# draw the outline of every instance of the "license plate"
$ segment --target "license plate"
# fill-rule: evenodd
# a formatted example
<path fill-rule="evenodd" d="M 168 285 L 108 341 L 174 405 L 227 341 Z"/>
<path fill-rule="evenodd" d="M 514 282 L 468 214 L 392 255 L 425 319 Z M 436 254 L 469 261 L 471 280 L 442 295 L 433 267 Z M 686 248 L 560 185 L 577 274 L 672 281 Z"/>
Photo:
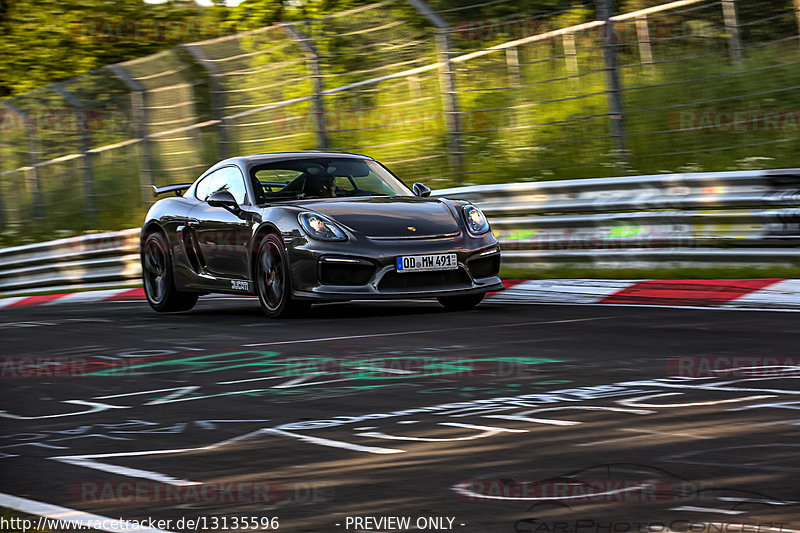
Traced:
<path fill-rule="evenodd" d="M 396 258 L 396 266 L 397 272 L 417 272 L 424 271 L 453 270 L 458 268 L 457 256 L 454 252 L 450 254 L 437 254 L 409 256 L 401 256 Z"/>

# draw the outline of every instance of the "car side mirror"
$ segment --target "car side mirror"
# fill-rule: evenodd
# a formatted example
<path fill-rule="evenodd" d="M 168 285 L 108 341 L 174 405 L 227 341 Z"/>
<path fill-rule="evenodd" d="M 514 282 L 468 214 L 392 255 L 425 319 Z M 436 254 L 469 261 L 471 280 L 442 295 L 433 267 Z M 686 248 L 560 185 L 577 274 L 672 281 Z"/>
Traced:
<path fill-rule="evenodd" d="M 234 196 L 228 190 L 221 190 L 213 193 L 207 198 L 207 203 L 213 207 L 220 207 L 230 211 L 235 214 L 238 214 L 241 210 Z"/>
<path fill-rule="evenodd" d="M 423 197 L 429 197 L 431 193 L 431 189 L 424 184 L 420 182 L 414 183 L 412 188 L 413 192 L 416 196 Z"/>

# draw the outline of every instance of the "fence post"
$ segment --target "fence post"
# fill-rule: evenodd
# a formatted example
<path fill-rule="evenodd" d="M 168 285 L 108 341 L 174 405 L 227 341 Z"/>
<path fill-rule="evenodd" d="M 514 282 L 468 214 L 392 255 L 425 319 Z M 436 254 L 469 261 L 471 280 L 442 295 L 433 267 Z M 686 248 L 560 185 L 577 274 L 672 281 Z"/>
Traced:
<path fill-rule="evenodd" d="M 26 175 L 26 181 L 31 188 L 33 200 L 34 211 L 33 215 L 35 219 L 44 218 L 45 214 L 45 208 L 38 171 L 38 166 L 40 153 L 40 149 L 36 139 L 35 124 L 27 113 L 18 108 L 8 101 L 3 101 L 0 105 L 4 105 L 7 109 L 21 117 L 25 124 L 25 133 L 29 165 L 29 169 L 25 169 Z"/>
<path fill-rule="evenodd" d="M 574 34 L 570 32 L 562 34 L 562 46 L 564 54 L 567 73 L 569 79 L 568 84 L 573 92 L 576 90 L 578 81 L 576 77 L 579 71 L 578 66 L 577 55 Z"/>
<path fill-rule="evenodd" d="M 225 121 L 225 97 L 222 85 L 218 80 L 219 74 L 219 70 L 218 66 L 208 59 L 205 53 L 192 43 L 185 43 L 180 46 L 189 52 L 194 59 L 199 63 L 208 74 L 209 78 L 209 88 L 211 92 L 209 100 L 212 115 L 212 119 L 217 120 L 219 125 L 218 132 L 219 136 L 218 149 L 218 155 L 220 159 L 224 159 L 230 156 L 230 142 Z"/>
<path fill-rule="evenodd" d="M 610 130 L 619 166 L 627 167 L 626 142 L 626 128 L 617 61 L 616 43 L 612 17 L 613 15 L 612 0 L 597 0 L 598 18 L 604 21 L 605 36 L 603 45 L 606 76 L 606 89 L 608 105 L 608 112 L 610 123 Z"/>
<path fill-rule="evenodd" d="M 640 57 L 640 62 L 646 65 L 648 74 L 652 74 L 654 72 L 652 51 L 651 46 L 651 41 L 649 29 L 648 19 L 646 15 L 636 16 L 635 20 Z"/>
<path fill-rule="evenodd" d="M 510 84 L 513 87 L 520 87 L 522 83 L 521 78 L 518 49 L 515 47 L 510 47 L 505 49 L 506 60 Z"/>
<path fill-rule="evenodd" d="M 151 186 L 155 183 L 153 175 L 155 167 L 148 127 L 147 95 L 145 87 L 140 83 L 132 78 L 120 65 L 107 65 L 107 68 L 127 86 L 131 92 L 131 108 L 132 120 L 135 130 L 134 134 L 135 138 L 140 139 L 141 150 L 140 157 L 140 183 L 142 202 L 145 206 L 150 204 L 153 197 Z"/>
<path fill-rule="evenodd" d="M 734 0 L 722 0 L 725 27 L 728 37 L 730 58 L 732 63 L 737 66 L 742 65 L 742 51 L 735 2 Z"/>
<path fill-rule="evenodd" d="M 80 125 L 80 150 L 83 155 L 82 159 L 83 181 L 85 200 L 85 212 L 88 214 L 90 223 L 96 222 L 96 207 L 94 187 L 94 177 L 92 156 L 90 151 L 92 147 L 91 138 L 89 130 L 89 121 L 86 112 L 88 106 L 82 101 L 63 87 L 60 83 L 56 83 L 49 86 L 62 97 L 67 103 L 75 109 L 82 111 L 84 115 Z"/>
<path fill-rule="evenodd" d="M 448 137 L 448 153 L 456 184 L 462 181 L 465 171 L 464 154 L 462 150 L 460 134 L 460 110 L 458 100 L 456 77 L 450 60 L 451 46 L 450 34 L 452 30 L 449 24 L 436 13 L 422 0 L 406 0 L 435 27 L 435 34 L 440 76 L 440 84 L 444 101 L 445 121 Z"/>
<path fill-rule="evenodd" d="M 322 93 L 324 89 L 322 83 L 319 60 L 319 54 L 317 48 L 308 37 L 291 24 L 285 22 L 282 26 L 291 39 L 297 42 L 304 50 L 306 54 L 306 60 L 307 66 L 311 75 L 312 85 L 312 92 L 313 112 L 317 141 L 317 148 L 321 150 L 326 150 L 329 146 L 327 135 L 327 130 L 325 116 L 325 110 Z"/>
<path fill-rule="evenodd" d="M 798 31 L 800 34 L 800 0 L 794 0 L 794 8 L 798 27 Z"/>

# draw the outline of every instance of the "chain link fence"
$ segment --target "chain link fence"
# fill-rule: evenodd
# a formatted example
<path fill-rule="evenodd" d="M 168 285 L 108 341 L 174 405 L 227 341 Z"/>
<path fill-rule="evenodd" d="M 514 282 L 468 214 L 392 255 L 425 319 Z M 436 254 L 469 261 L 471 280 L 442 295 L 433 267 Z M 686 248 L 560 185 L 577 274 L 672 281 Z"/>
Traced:
<path fill-rule="evenodd" d="M 137 225 L 152 200 L 151 185 L 190 181 L 222 157 L 272 151 L 318 149 L 361 152 L 378 158 L 408 182 L 423 181 L 434 187 L 607 176 L 796 166 L 800 145 L 800 110 L 795 107 L 800 88 L 800 4 L 797 0 L 750 2 L 739 0 L 681 0 L 636 10 L 615 9 L 609 0 L 598 0 L 546 12 L 530 8 L 527 0 L 491 0 L 450 8 L 436 0 L 389 0 L 304 22 L 275 25 L 244 33 L 192 43 L 106 68 L 0 102 L 0 246 L 56 238 L 92 230 L 113 230 Z"/>

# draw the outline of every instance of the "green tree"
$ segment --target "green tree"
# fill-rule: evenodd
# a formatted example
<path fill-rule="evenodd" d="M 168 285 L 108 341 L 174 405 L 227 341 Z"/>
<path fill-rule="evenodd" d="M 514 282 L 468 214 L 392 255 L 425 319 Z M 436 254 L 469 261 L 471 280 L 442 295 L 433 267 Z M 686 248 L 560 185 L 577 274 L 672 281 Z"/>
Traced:
<path fill-rule="evenodd" d="M 142 29 L 159 22 L 163 26 L 172 21 L 201 20 L 205 10 L 193 2 L 175 1 L 162 4 L 148 4 L 141 0 L 118 0 L 111 2 L 100 0 L 0 0 L 0 76 L 0 98 L 15 96 L 40 86 L 70 78 L 106 65 L 146 55 L 175 45 L 171 40 L 158 35 L 151 36 L 145 30 L 140 36 L 132 36 L 137 23 Z"/>

